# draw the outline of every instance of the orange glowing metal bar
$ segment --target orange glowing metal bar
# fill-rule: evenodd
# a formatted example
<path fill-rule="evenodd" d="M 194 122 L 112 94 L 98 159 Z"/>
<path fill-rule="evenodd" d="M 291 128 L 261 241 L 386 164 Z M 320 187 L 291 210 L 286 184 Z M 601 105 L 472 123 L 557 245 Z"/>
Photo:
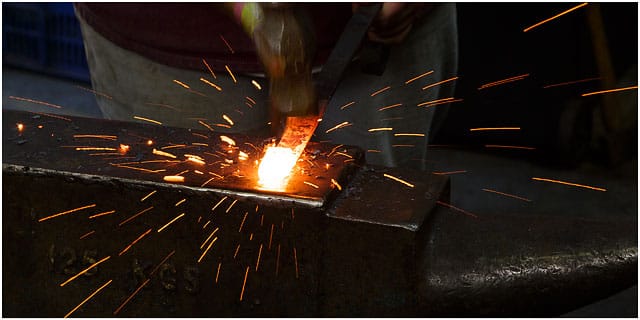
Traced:
<path fill-rule="evenodd" d="M 238 200 L 239 199 L 235 199 L 229 206 L 226 210 L 225 213 L 229 213 L 229 212 L 234 205 L 235 205 Z"/>
<path fill-rule="evenodd" d="M 228 196 L 226 196 L 222 198 L 211 210 L 211 211 L 215 211 L 215 210 L 222 202 L 228 198 Z"/>
<path fill-rule="evenodd" d="M 110 280 L 96 290 L 79 304 L 73 309 L 64 316 L 64 318 L 68 318 L 68 317 L 85 303 L 98 293 L 112 282 L 112 280 Z"/>
<path fill-rule="evenodd" d="M 88 219 L 94 219 L 94 218 L 106 215 L 111 214 L 116 212 L 116 210 L 110 210 L 112 211 L 108 211 L 96 214 L 88 217 Z"/>
<path fill-rule="evenodd" d="M 521 197 L 510 194 L 505 193 L 489 189 L 484 189 L 484 188 L 481 190 L 488 192 L 494 193 L 505 196 L 520 200 L 524 201 L 531 202 L 531 200 L 526 198 Z"/>
<path fill-rule="evenodd" d="M 213 236 L 219 229 L 219 227 L 217 227 L 209 236 L 202 244 L 200 247 L 201 250 L 206 244 Z"/>
<path fill-rule="evenodd" d="M 209 250 L 216 241 L 217 241 L 218 237 L 215 237 L 199 258 L 197 262 L 200 263 Z"/>
<path fill-rule="evenodd" d="M 529 76 L 529 74 L 524 74 L 522 75 L 516 76 L 509 78 L 496 81 L 485 84 L 479 87 L 478 90 L 480 90 L 499 85 L 516 81 L 521 80 Z"/>
<path fill-rule="evenodd" d="M 260 84 L 257 81 L 253 80 L 251 82 L 254 86 L 255 87 L 259 90 L 261 90 L 262 89 Z"/>
<path fill-rule="evenodd" d="M 447 97 L 449 98 L 445 98 L 429 101 L 428 101 L 417 104 L 417 106 L 422 106 L 437 103 L 439 102 L 450 101 L 454 99 L 453 97 Z"/>
<path fill-rule="evenodd" d="M 406 181 L 391 175 L 385 173 L 385 174 L 382 175 L 385 177 L 394 180 L 403 184 L 409 187 L 414 188 L 414 185 Z"/>
<path fill-rule="evenodd" d="M 85 269 L 81 271 L 77 274 L 73 276 L 64 282 L 60 284 L 60 287 L 62 287 L 77 278 L 83 274 L 84 274 L 101 263 L 109 259 L 112 256 L 107 256 L 99 261 L 94 263 Z"/>
<path fill-rule="evenodd" d="M 506 130 L 521 130 L 521 128 L 519 127 L 487 127 L 483 128 L 473 128 L 469 129 L 471 132 L 476 131 L 487 131 Z"/>
<path fill-rule="evenodd" d="M 598 80 L 602 79 L 599 77 L 592 77 L 594 78 L 589 78 L 578 80 L 565 82 L 547 85 L 543 86 L 542 88 L 546 89 L 549 88 L 562 86 L 580 83 Z"/>
<path fill-rule="evenodd" d="M 421 133 L 395 133 L 394 136 L 399 137 L 425 137 L 425 134 Z"/>
<path fill-rule="evenodd" d="M 20 97 L 13 96 L 9 96 L 9 99 L 34 103 L 43 105 L 59 109 L 64 108 L 61 106 L 46 102 L 32 99 Z"/>
<path fill-rule="evenodd" d="M 120 223 L 119 224 L 118 226 L 121 226 L 125 224 L 133 219 L 146 212 L 154 208 L 155 207 L 151 206 L 147 208 L 142 210 L 141 211 L 126 219 Z"/>
<path fill-rule="evenodd" d="M 226 64 L 225 67 L 229 74 L 231 76 L 234 83 L 237 83 L 237 81 L 234 75 L 230 69 Z"/>
<path fill-rule="evenodd" d="M 75 150 L 78 151 L 114 151 L 118 150 L 116 148 L 104 147 L 76 147 Z"/>
<path fill-rule="evenodd" d="M 176 175 L 171 175 L 169 176 L 164 176 L 163 179 L 164 181 L 176 183 L 180 182 L 181 183 L 185 181 L 185 177 L 184 176 Z"/>
<path fill-rule="evenodd" d="M 103 135 L 85 134 L 76 134 L 78 135 L 73 135 L 74 138 L 93 138 L 111 140 L 116 140 L 117 138 L 117 136 L 113 135 Z"/>
<path fill-rule="evenodd" d="M 530 150 L 534 150 L 537 149 L 533 147 L 519 146 L 500 145 L 485 145 L 486 148 L 498 148 L 517 149 Z"/>
<path fill-rule="evenodd" d="M 329 133 L 338 129 L 343 128 L 349 126 L 353 125 L 352 124 L 346 121 L 345 121 L 325 131 L 325 133 Z"/>
<path fill-rule="evenodd" d="M 245 212 L 244 216 L 240 225 L 238 232 L 240 233 L 244 224 L 245 221 L 248 214 L 248 212 Z"/>
<path fill-rule="evenodd" d="M 458 171 L 441 172 L 432 172 L 433 174 L 442 175 L 446 175 L 462 173 L 466 173 L 468 171 L 466 170 L 456 170 Z"/>
<path fill-rule="evenodd" d="M 258 185 L 262 188 L 272 190 L 281 190 L 285 188 L 289 178 L 300 154 L 296 154 L 293 149 L 286 147 L 268 147 L 262 159 L 258 168 Z"/>
<path fill-rule="evenodd" d="M 154 148 L 152 151 L 153 154 L 158 155 L 175 159 L 177 158 L 176 156 L 170 153 L 164 151 L 158 150 Z"/>
<path fill-rule="evenodd" d="M 211 86 L 217 90 L 220 91 L 222 91 L 222 88 L 219 86 L 202 77 L 199 80 Z"/>
<path fill-rule="evenodd" d="M 534 28 L 535 28 L 543 24 L 559 17 L 566 14 L 585 6 L 589 3 L 586 2 L 579 5 L 562 12 L 550 18 L 544 20 L 524 29 L 523 32 L 527 32 Z"/>
<path fill-rule="evenodd" d="M 150 228 L 131 243 L 121 251 L 118 255 L 120 256 L 125 253 L 134 245 L 153 230 Z"/>
<path fill-rule="evenodd" d="M 227 47 L 231 53 L 232 54 L 236 53 L 235 52 L 234 50 L 225 38 L 220 34 L 219 35 L 220 37 Z"/>
<path fill-rule="evenodd" d="M 217 270 L 216 275 L 215 283 L 218 283 L 219 276 L 221 268 L 221 262 L 219 262 Z"/>
<path fill-rule="evenodd" d="M 181 213 L 181 214 L 177 216 L 162 227 L 156 231 L 158 232 L 158 233 L 162 231 L 167 227 L 177 220 L 184 216 L 185 214 L 186 213 Z"/>
<path fill-rule="evenodd" d="M 466 215 L 476 218 L 478 218 L 477 215 L 474 214 L 459 208 L 447 203 L 440 201 L 436 201 L 436 203 L 449 208 L 460 212 Z"/>
<path fill-rule="evenodd" d="M 47 220 L 61 216 L 66 214 L 75 212 L 86 209 L 95 207 L 96 205 L 97 204 L 93 204 L 89 205 L 77 208 L 62 212 L 49 216 L 39 219 L 38 222 L 46 221 Z"/>
<path fill-rule="evenodd" d="M 398 104 L 395 104 L 383 107 L 379 109 L 378 110 L 378 111 L 382 111 L 394 108 L 401 106 L 403 105 L 400 103 L 396 103 Z"/>
<path fill-rule="evenodd" d="M 354 102 L 356 101 L 352 101 L 340 107 L 341 110 L 343 110 L 348 107 L 356 103 Z"/>
<path fill-rule="evenodd" d="M 190 86 L 178 80 L 175 80 L 174 78 L 173 82 L 185 88 L 186 89 L 190 89 Z"/>
<path fill-rule="evenodd" d="M 210 125 L 200 120 L 198 120 L 198 123 L 204 126 L 211 131 L 215 131 Z"/>
<path fill-rule="evenodd" d="M 334 185 L 340 192 L 342 189 L 342 188 L 340 184 L 334 179 L 332 177 L 331 181 L 332 185 Z"/>
<path fill-rule="evenodd" d="M 162 122 L 158 121 L 143 117 L 137 116 L 133 116 L 134 119 L 145 121 L 159 125 L 162 125 Z"/>
<path fill-rule="evenodd" d="M 217 78 L 211 67 L 209 65 L 204 58 L 202 60 L 205 65 L 215 80 L 216 78 L 217 80 Z"/>
<path fill-rule="evenodd" d="M 573 183 L 557 180 L 542 178 L 532 177 L 533 180 L 549 182 L 561 184 L 578 187 L 590 189 L 598 191 L 606 192 L 607 190 L 603 188 L 596 187 L 585 185 Z"/>
<path fill-rule="evenodd" d="M 459 78 L 458 76 L 454 76 L 454 77 L 437 82 L 426 86 L 421 89 L 424 90 L 425 90 L 435 86 L 441 85 L 446 83 L 449 82 L 457 80 Z"/>
<path fill-rule="evenodd" d="M 615 92 L 624 91 L 629 90 L 638 89 L 638 86 L 631 86 L 629 87 L 628 87 L 613 89 L 599 91 L 582 94 L 583 97 L 588 96 L 600 94 Z"/>
<path fill-rule="evenodd" d="M 81 240 L 93 234 L 94 232 L 95 234 L 95 230 L 93 230 L 83 235 L 79 238 Z"/>
<path fill-rule="evenodd" d="M 247 265 L 246 270 L 243 283 L 242 288 L 240 295 L 240 302 L 241 300 L 242 302 L 245 289 L 246 281 L 248 276 L 249 270 L 249 265 L 248 267 Z"/>
<path fill-rule="evenodd" d="M 372 132 L 385 131 L 391 131 L 394 129 L 391 127 L 382 127 L 380 128 L 374 128 L 368 129 L 368 132 Z"/>
<path fill-rule="evenodd" d="M 126 299 L 125 300 L 113 313 L 113 315 L 117 315 L 128 302 L 145 286 L 146 286 L 150 279 L 147 279 Z"/>
<path fill-rule="evenodd" d="M 372 97 L 385 91 L 391 88 L 390 86 L 387 86 L 383 88 L 377 91 L 376 91 L 370 95 Z"/>
<path fill-rule="evenodd" d="M 417 76 L 406 81 L 405 84 L 408 84 L 421 78 L 433 73 L 434 71 L 432 70 L 430 71 L 429 71 Z"/>
<path fill-rule="evenodd" d="M 299 276 L 298 266 L 297 255 L 296 249 L 294 246 L 293 250 L 294 256 L 295 267 L 296 275 L 296 280 Z"/>
<path fill-rule="evenodd" d="M 230 117 L 225 114 L 224 115 L 223 113 L 222 118 L 226 121 L 232 126 L 234 125 L 234 123 Z"/>

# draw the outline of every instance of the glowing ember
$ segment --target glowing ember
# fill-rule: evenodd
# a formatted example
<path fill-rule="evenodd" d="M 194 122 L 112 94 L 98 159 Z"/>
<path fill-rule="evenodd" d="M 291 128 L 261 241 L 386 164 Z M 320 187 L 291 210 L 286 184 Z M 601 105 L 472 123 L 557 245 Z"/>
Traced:
<path fill-rule="evenodd" d="M 280 147 L 268 147 L 258 169 L 258 173 L 259 179 L 258 184 L 265 189 L 279 190 L 285 187 L 289 176 L 297 160 L 296 156 L 292 149 Z"/>
<path fill-rule="evenodd" d="M 18 122 L 17 127 L 18 130 L 21 134 L 24 129 L 24 124 L 20 123 L 19 124 Z"/>
<path fill-rule="evenodd" d="M 120 154 L 125 154 L 129 151 L 130 147 L 129 145 L 121 144 L 119 146 L 119 150 Z"/>

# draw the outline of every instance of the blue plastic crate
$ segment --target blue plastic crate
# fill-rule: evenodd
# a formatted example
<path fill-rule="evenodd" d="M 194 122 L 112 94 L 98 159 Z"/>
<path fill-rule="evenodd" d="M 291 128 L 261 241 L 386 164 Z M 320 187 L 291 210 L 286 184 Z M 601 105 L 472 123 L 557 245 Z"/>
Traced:
<path fill-rule="evenodd" d="M 89 82 L 90 76 L 85 54 L 80 27 L 71 3 L 3 3 L 3 64 L 18 67 L 62 77 Z"/>

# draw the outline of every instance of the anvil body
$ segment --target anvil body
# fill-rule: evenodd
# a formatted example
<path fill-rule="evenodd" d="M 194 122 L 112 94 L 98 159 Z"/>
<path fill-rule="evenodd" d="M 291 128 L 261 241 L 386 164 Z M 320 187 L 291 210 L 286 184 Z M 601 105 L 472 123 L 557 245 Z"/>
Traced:
<path fill-rule="evenodd" d="M 317 184 L 333 176 L 339 180 L 343 190 L 327 187 L 322 191 L 312 189 L 312 199 L 294 194 L 261 193 L 220 182 L 213 187 L 178 186 L 153 180 L 158 176 L 120 177 L 104 160 L 102 170 L 83 171 L 79 157 L 58 156 L 59 145 L 51 151 L 43 151 L 27 133 L 15 133 L 15 122 L 28 123 L 28 128 L 41 123 L 54 135 L 52 142 L 70 144 L 68 130 L 85 133 L 110 126 L 138 136 L 148 136 L 151 130 L 166 130 L 174 136 L 190 137 L 193 132 L 181 129 L 76 118 L 65 120 L 34 118 L 30 113 L 3 113 L 3 316 L 63 316 L 110 279 L 111 283 L 73 313 L 77 316 L 173 316 L 188 317 L 231 316 L 534 316 L 557 315 L 637 283 L 637 226 L 623 221 L 598 221 L 548 216 L 486 215 L 475 217 L 448 207 L 446 177 L 401 169 L 379 168 L 364 165 L 356 150 L 345 150 L 355 161 L 321 179 L 312 174 L 306 177 Z M 42 217 L 91 204 L 97 206 L 41 222 Z M 64 282 L 105 256 L 110 259 L 61 287 Z M 385 173 L 414 182 L 412 188 L 383 177 Z M 112 210 L 116 212 L 93 218 L 88 217 Z M 182 213 L 186 214 L 171 224 L 166 224 Z M 319 145 L 319 151 L 334 148 Z M 161 138 L 153 136 L 159 147 Z"/>

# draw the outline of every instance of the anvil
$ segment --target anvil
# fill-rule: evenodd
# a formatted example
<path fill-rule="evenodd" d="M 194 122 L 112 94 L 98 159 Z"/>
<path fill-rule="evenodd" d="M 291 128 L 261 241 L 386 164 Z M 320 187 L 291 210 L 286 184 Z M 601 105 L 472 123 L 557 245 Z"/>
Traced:
<path fill-rule="evenodd" d="M 447 177 L 397 168 L 367 166 L 358 148 L 317 144 L 309 145 L 295 178 L 286 193 L 257 190 L 251 174 L 252 161 L 239 164 L 236 154 L 254 149 L 252 157 L 258 156 L 261 139 L 232 135 L 236 149 L 221 141 L 218 133 L 112 121 L 67 117 L 63 119 L 20 112 L 3 112 L 3 316 L 127 316 L 213 317 L 249 316 L 553 316 L 604 297 L 637 283 L 637 222 L 603 221 L 550 216 L 488 215 L 474 216 L 449 205 Z M 203 168 L 189 162 L 183 154 L 202 154 L 211 153 Z M 165 183 L 163 175 L 184 175 L 184 184 Z M 148 152 L 153 148 L 176 155 L 176 160 Z M 116 149 L 90 151 L 76 148 L 96 147 Z M 103 135 L 99 138 L 72 137 L 76 135 Z M 129 146 L 128 150 L 118 150 L 121 143 Z M 173 162 L 143 162 L 166 159 Z"/>

